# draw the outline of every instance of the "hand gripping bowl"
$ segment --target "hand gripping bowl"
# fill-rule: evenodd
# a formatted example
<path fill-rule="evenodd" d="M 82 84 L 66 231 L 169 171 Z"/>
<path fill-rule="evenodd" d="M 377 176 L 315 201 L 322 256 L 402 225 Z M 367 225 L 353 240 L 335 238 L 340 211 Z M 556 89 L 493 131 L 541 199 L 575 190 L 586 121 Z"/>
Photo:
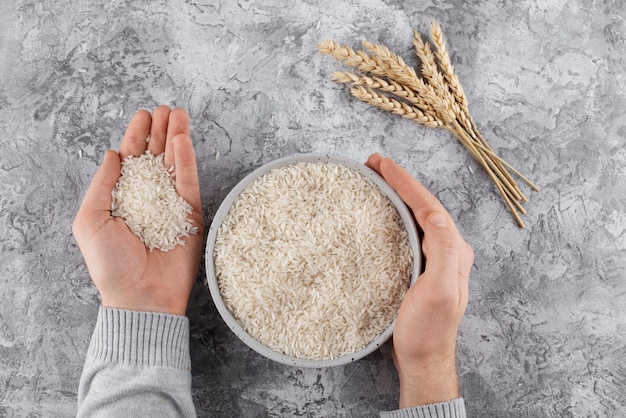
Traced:
<path fill-rule="evenodd" d="M 272 360 L 285 364 L 297 367 L 320 368 L 344 365 L 362 358 L 373 352 L 391 337 L 395 323 L 395 319 L 376 337 L 363 347 L 353 352 L 346 353 L 334 358 L 318 359 L 289 355 L 269 347 L 247 332 L 227 306 L 224 296 L 220 290 L 218 274 L 216 270 L 216 242 L 220 228 L 240 196 L 245 189 L 258 179 L 273 170 L 283 168 L 301 163 L 327 163 L 353 170 L 372 182 L 383 195 L 387 197 L 394 207 L 406 231 L 406 235 L 412 258 L 412 269 L 407 280 L 409 285 L 413 285 L 421 271 L 421 251 L 419 237 L 414 219 L 409 209 L 397 194 L 378 173 L 364 165 L 342 157 L 320 154 L 298 154 L 279 159 L 262 166 L 248 175 L 235 186 L 223 201 L 216 213 L 208 234 L 206 249 L 206 267 L 208 286 L 215 305 L 222 318 L 239 339 L 255 351 Z"/>

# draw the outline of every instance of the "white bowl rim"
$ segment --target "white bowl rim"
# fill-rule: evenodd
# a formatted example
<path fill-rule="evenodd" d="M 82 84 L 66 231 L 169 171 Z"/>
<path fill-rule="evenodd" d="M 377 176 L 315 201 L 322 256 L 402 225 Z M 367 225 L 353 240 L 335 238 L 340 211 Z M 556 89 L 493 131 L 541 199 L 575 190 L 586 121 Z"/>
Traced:
<path fill-rule="evenodd" d="M 372 181 L 390 200 L 394 205 L 404 223 L 413 255 L 413 269 L 410 281 L 410 286 L 414 284 L 420 274 L 422 266 L 422 258 L 420 241 L 415 220 L 410 210 L 393 188 L 375 171 L 364 165 L 347 158 L 330 154 L 316 153 L 302 153 L 280 158 L 263 165 L 248 174 L 228 193 L 215 214 L 208 234 L 205 255 L 205 263 L 208 286 L 214 303 L 221 317 L 235 335 L 250 348 L 262 355 L 277 362 L 297 367 L 310 368 L 321 368 L 345 365 L 369 355 L 386 342 L 392 335 L 396 320 L 375 339 L 362 349 L 333 359 L 321 360 L 294 357 L 275 351 L 264 345 L 249 334 L 241 325 L 225 305 L 218 286 L 214 262 L 214 247 L 216 236 L 222 221 L 227 215 L 233 203 L 244 189 L 257 178 L 274 169 L 303 162 L 321 162 L 338 164 L 353 169 Z"/>

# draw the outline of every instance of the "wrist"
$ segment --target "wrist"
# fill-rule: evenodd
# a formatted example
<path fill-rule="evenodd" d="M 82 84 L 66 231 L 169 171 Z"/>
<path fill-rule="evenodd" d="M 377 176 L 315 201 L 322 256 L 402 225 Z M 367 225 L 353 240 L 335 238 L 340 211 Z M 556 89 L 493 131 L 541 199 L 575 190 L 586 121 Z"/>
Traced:
<path fill-rule="evenodd" d="M 400 382 L 400 408 L 405 408 L 413 406 L 431 404 L 448 401 L 460 397 L 460 391 L 458 374 L 456 368 L 456 361 L 454 356 L 445 356 L 438 358 L 431 358 L 427 360 L 404 367 L 398 367 L 399 378 Z"/>

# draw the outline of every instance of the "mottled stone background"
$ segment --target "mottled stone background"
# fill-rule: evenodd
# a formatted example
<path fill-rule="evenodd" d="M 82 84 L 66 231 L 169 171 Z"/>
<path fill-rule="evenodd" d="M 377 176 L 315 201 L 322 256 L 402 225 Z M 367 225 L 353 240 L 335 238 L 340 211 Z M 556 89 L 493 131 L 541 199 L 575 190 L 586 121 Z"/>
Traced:
<path fill-rule="evenodd" d="M 341 0 L 137 1 L 19 0 L 0 2 L 0 239 L 0 416 L 73 416 L 78 381 L 99 301 L 71 232 L 71 220 L 106 148 L 117 148 L 126 123 L 136 109 L 166 105 L 188 107 L 200 170 L 204 211 L 208 222 L 227 192 L 247 173 L 265 162 L 297 152 L 328 152 L 364 161 L 372 151 L 395 157 L 434 192 L 449 209 L 476 253 L 470 304 L 459 337 L 459 371 L 470 417 L 617 417 L 626 415 L 626 214 L 626 21 L 626 3 L 620 0 L 427 1 Z M 350 366 L 321 370 L 297 369 L 273 363 L 253 353 L 228 330 L 215 311 L 201 272 L 191 298 L 193 396 L 200 417 L 370 416 L 397 405 L 398 382 L 388 346 Z M 425 32 L 433 18 L 441 22 L 476 121 L 494 149 L 543 187 L 539 194 L 529 192 L 527 229 L 518 229 L 488 178 L 460 144 L 444 130 L 431 130 L 352 100 L 346 90 L 330 81 L 329 74 L 343 65 L 316 52 L 316 44 L 327 37 L 357 47 L 362 38 L 384 43 L 414 64 L 411 42 L 412 28 Z"/>

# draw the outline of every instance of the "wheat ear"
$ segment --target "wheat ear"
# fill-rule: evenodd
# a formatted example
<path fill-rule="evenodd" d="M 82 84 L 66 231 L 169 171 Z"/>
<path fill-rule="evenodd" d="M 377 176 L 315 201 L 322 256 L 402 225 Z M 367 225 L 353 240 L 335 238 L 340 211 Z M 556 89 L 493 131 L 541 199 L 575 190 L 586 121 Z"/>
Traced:
<path fill-rule="evenodd" d="M 413 41 L 416 54 L 421 62 L 421 73 L 428 83 L 434 90 L 440 102 L 443 106 L 440 110 L 442 119 L 448 123 L 452 123 L 460 112 L 458 105 L 454 99 L 447 86 L 444 78 L 437 65 L 436 59 L 428 43 L 423 41 L 419 32 L 414 31 Z"/>
<path fill-rule="evenodd" d="M 457 102 L 460 106 L 462 111 L 468 113 L 469 115 L 468 102 L 458 76 L 455 71 L 450 59 L 440 25 L 435 21 L 433 21 L 430 26 L 431 36 L 435 45 L 436 55 L 441 69 L 450 89 L 454 95 Z"/>
<path fill-rule="evenodd" d="M 368 87 L 356 86 L 351 89 L 352 95 L 358 99 L 389 112 L 390 112 L 415 121 L 429 127 L 435 128 L 436 127 L 442 126 L 441 121 L 431 116 L 426 114 L 416 107 L 407 104 L 379 93 Z"/>
<path fill-rule="evenodd" d="M 388 65 L 390 72 L 387 76 L 394 79 L 397 82 L 403 85 L 414 89 L 419 90 L 420 86 L 419 79 L 414 69 L 408 66 L 401 57 L 391 51 L 385 46 L 378 44 L 373 44 L 365 40 L 362 43 L 363 47 L 369 51 L 370 53 L 379 58 Z"/>
<path fill-rule="evenodd" d="M 432 117 L 438 119 L 436 111 L 432 107 L 430 103 L 412 89 L 390 79 L 385 79 L 378 77 L 361 76 L 348 72 L 334 72 L 331 76 L 332 80 L 337 82 L 354 86 L 360 85 L 368 87 L 392 94 L 406 101 L 410 104 L 415 106 Z"/>
<path fill-rule="evenodd" d="M 445 114 L 441 114 L 449 124 L 457 119 L 461 121 L 462 126 L 469 132 L 471 132 L 471 126 L 465 114 L 460 107 L 451 91 L 443 74 L 440 72 L 435 55 L 429 45 L 423 41 L 418 31 L 414 31 L 413 42 L 416 54 L 421 62 L 421 71 L 423 75 L 435 89 L 440 99 L 446 103 L 446 109 L 444 109 Z"/>
<path fill-rule="evenodd" d="M 350 66 L 356 68 L 365 73 L 369 73 L 380 76 L 384 76 L 390 72 L 390 68 L 383 60 L 378 57 L 368 55 L 365 51 L 359 50 L 355 50 L 345 45 L 341 45 L 334 41 L 330 40 L 322 41 L 318 46 L 318 49 L 324 54 L 328 54 Z"/>
<path fill-rule="evenodd" d="M 411 90 L 418 96 L 422 98 L 424 103 L 428 108 L 427 110 L 433 114 L 441 113 L 447 115 L 449 120 L 453 114 L 447 110 L 449 106 L 441 102 L 440 96 L 432 85 L 425 83 L 423 79 L 418 77 L 414 69 L 408 66 L 402 58 L 384 46 L 379 44 L 373 44 L 367 41 L 362 42 L 364 47 L 383 62 L 389 68 L 389 72 L 385 76 L 389 82 L 393 82 L 399 84 L 406 90 Z M 435 104 L 438 104 L 440 109 L 438 111 Z"/>

